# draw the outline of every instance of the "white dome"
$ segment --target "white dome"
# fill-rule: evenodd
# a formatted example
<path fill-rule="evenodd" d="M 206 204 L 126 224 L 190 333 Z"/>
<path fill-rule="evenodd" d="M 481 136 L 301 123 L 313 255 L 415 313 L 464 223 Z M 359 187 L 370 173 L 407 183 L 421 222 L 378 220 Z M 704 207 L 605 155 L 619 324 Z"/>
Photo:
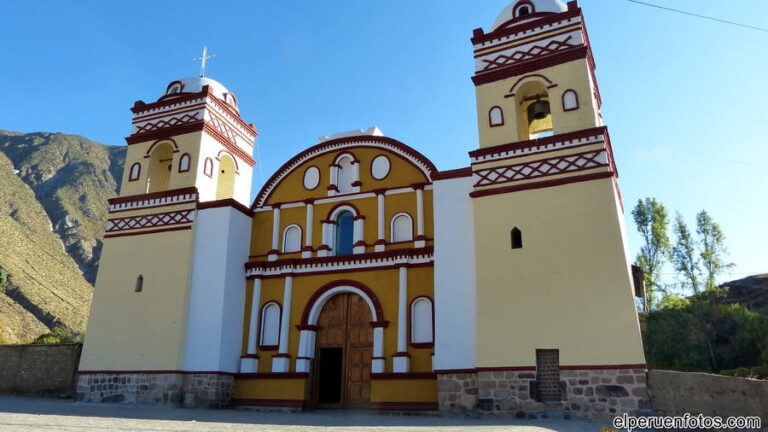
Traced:
<path fill-rule="evenodd" d="M 518 6 L 521 6 L 533 4 L 534 11 L 529 11 L 529 13 L 558 13 L 567 11 L 567 6 L 562 0 L 520 0 L 514 2 L 501 11 L 492 25 L 491 31 L 495 31 L 505 23 L 513 19 L 518 17 L 514 15 Z"/>
<path fill-rule="evenodd" d="M 206 77 L 189 77 L 170 83 L 166 90 L 164 97 L 176 94 L 199 93 L 205 85 L 209 86 L 210 92 L 218 98 L 226 102 L 235 108 L 237 108 L 237 102 L 235 96 L 224 86 L 219 82 L 213 79 Z M 181 83 L 181 87 L 179 90 L 178 87 L 177 83 Z"/>

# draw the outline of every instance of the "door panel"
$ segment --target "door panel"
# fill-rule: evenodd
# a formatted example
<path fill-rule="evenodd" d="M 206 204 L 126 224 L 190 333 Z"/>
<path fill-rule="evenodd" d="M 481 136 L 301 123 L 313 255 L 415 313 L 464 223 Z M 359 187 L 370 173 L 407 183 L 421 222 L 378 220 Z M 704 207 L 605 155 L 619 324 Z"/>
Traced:
<path fill-rule="evenodd" d="M 370 399 L 370 376 L 373 341 L 373 332 L 370 323 L 372 319 L 369 307 L 363 298 L 354 294 L 345 293 L 334 296 L 325 305 L 318 319 L 317 349 L 315 401 L 322 407 L 366 407 Z M 341 388 L 341 403 L 333 404 L 329 395 L 333 393 L 334 384 L 328 381 L 336 378 L 330 378 L 332 365 L 330 348 L 340 349 L 342 358 L 342 370 L 341 382 L 335 384 Z"/>

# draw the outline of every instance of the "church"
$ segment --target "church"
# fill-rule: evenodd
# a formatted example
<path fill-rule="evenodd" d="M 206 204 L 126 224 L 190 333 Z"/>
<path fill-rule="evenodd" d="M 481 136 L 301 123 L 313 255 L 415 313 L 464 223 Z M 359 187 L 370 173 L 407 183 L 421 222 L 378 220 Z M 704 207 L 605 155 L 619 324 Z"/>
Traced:
<path fill-rule="evenodd" d="M 441 170 L 414 147 L 372 128 L 324 136 L 283 164 L 250 200 L 256 127 L 240 116 L 237 95 L 218 82 L 203 76 L 172 81 L 156 101 L 135 103 L 120 196 L 109 200 L 109 218 L 77 383 L 77 399 L 84 401 L 158 404 L 193 407 L 263 407 L 271 409 L 361 408 L 383 410 L 514 415 L 558 411 L 587 416 L 610 415 L 647 409 L 646 370 L 623 222 L 623 209 L 609 133 L 603 122 L 594 62 L 583 14 L 576 1 L 518 0 L 501 11 L 489 31 L 477 28 L 472 35 L 479 142 L 463 169 Z"/>

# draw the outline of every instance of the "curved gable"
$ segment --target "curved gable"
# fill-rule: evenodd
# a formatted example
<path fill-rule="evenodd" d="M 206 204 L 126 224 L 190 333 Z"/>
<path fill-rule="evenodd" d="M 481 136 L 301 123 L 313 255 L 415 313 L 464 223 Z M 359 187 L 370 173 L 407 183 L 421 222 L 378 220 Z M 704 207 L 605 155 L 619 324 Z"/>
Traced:
<path fill-rule="evenodd" d="M 292 194 L 306 198 L 311 197 L 318 198 L 328 196 L 329 175 L 329 167 L 345 154 L 351 155 L 361 164 L 359 177 L 363 180 L 360 192 L 370 191 L 390 187 L 395 183 L 401 186 L 405 186 L 415 183 L 430 183 L 431 174 L 437 171 L 434 164 L 421 153 L 401 142 L 392 138 L 376 136 L 356 136 L 330 140 L 311 147 L 300 153 L 281 166 L 269 179 L 258 193 L 251 208 L 263 207 L 268 201 L 274 201 L 273 197 L 281 184 L 286 183 L 291 186 Z M 379 155 L 385 155 L 391 162 L 390 173 L 386 179 L 376 179 L 371 172 L 373 159 Z M 313 166 L 318 168 L 320 175 L 319 185 L 312 189 L 303 186 L 304 171 Z M 298 185 L 299 191 L 295 190 Z"/>

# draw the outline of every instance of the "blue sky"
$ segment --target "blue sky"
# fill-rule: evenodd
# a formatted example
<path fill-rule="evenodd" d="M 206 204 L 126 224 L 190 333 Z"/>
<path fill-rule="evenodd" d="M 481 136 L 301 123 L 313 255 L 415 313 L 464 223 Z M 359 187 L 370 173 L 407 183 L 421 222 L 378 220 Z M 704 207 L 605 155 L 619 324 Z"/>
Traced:
<path fill-rule="evenodd" d="M 357 0 L 299 1 L 43 1 L 3 1 L 3 24 L 0 28 L 0 76 L 5 87 L 0 104 L 0 128 L 25 132 L 48 131 L 78 134 L 106 144 L 122 145 L 130 130 L 130 108 L 135 100 L 155 100 L 172 80 L 197 74 L 200 66 L 192 60 L 206 43 L 217 57 L 209 62 L 208 74 L 236 92 L 243 117 L 259 127 L 260 169 L 254 180 L 254 194 L 264 179 L 292 155 L 315 143 L 319 135 L 378 125 L 385 133 L 422 151 L 444 170 L 468 165 L 467 152 L 477 147 L 477 137 L 470 37 L 473 27 L 488 28 L 508 0 L 435 1 L 431 0 L 377 2 Z M 597 75 L 604 102 L 603 111 L 616 154 L 633 254 L 640 244 L 628 214 L 638 198 L 652 195 L 693 223 L 696 211 L 706 208 L 724 228 L 735 269 L 722 280 L 768 271 L 768 199 L 768 145 L 765 130 L 768 121 L 767 34 L 636 5 L 625 0 L 581 0 L 598 68 Z M 654 0 L 659 4 L 764 27 L 768 17 L 768 2 L 757 0 L 726 2 L 686 0 Z"/>

